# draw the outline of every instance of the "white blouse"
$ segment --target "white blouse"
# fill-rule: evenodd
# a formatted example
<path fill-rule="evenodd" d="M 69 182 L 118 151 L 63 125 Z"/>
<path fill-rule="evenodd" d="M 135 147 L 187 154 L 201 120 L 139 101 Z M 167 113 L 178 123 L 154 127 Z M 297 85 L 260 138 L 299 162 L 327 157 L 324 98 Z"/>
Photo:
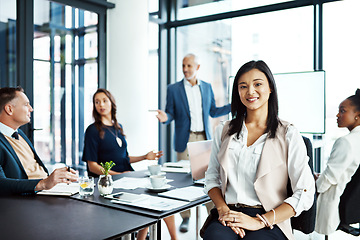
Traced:
<path fill-rule="evenodd" d="M 240 203 L 250 205 L 262 205 L 256 194 L 254 187 L 257 169 L 261 155 L 262 150 L 267 136 L 267 133 L 258 138 L 251 146 L 247 147 L 247 141 L 248 131 L 244 123 L 238 140 L 235 133 L 230 139 L 228 152 L 229 156 L 229 164 L 227 189 L 225 193 L 225 202 L 228 204 Z M 209 165 L 206 174 L 205 189 L 206 193 L 215 187 L 221 188 L 219 164 L 217 157 L 221 144 L 221 136 L 224 125 L 222 122 L 216 129 L 213 142 Z M 286 140 L 288 144 L 288 173 L 299 177 L 302 173 L 293 166 L 304 163 L 304 156 L 297 154 L 299 147 L 305 148 L 305 145 L 299 132 L 294 126 L 290 125 L 286 134 Z M 284 201 L 291 205 L 297 214 L 296 216 L 301 213 L 304 209 L 308 209 L 312 205 L 313 197 L 315 190 L 314 178 L 310 177 L 303 179 L 309 183 L 300 182 L 301 185 L 313 186 L 313 189 L 308 189 L 307 194 L 311 194 L 311 196 L 304 198 L 300 202 L 300 196 L 305 193 L 301 191 L 295 191 L 293 195 Z M 299 183 L 295 183 L 294 189 L 303 189 L 295 185 Z M 306 174 L 311 176 L 311 172 Z"/>

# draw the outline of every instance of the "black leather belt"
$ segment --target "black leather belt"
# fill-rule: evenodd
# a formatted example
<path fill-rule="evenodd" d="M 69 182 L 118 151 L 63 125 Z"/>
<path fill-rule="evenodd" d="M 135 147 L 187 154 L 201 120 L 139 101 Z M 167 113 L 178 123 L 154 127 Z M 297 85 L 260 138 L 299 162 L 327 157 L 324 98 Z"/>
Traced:
<path fill-rule="evenodd" d="M 205 131 L 190 131 L 190 133 L 197 135 L 204 134 L 205 134 Z"/>
<path fill-rule="evenodd" d="M 252 206 L 244 204 L 238 203 L 234 204 L 228 204 L 229 207 L 242 208 L 255 208 L 259 209 L 263 208 L 262 205 L 256 205 Z"/>

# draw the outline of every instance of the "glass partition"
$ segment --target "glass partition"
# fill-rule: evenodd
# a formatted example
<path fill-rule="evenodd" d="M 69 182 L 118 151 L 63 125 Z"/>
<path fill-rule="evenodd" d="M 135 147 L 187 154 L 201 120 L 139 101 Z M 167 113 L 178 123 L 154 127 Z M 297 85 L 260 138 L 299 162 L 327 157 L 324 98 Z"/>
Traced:
<path fill-rule="evenodd" d="M 200 60 L 200 69 L 198 75 L 199 78 L 212 84 L 217 105 L 223 105 L 229 102 L 228 94 L 230 86 L 229 81 L 230 76 L 234 76 L 241 65 L 251 60 L 264 60 L 269 66 L 274 73 L 309 71 L 313 70 L 313 7 L 304 7 L 299 8 L 241 17 L 231 19 L 191 25 L 177 28 L 177 56 L 176 60 L 177 64 L 177 82 L 183 78 L 181 66 L 183 56 L 188 53 L 193 53 L 199 56 Z M 214 128 L 224 117 L 213 119 Z"/>
<path fill-rule="evenodd" d="M 41 159 L 45 162 L 56 163 L 60 162 L 70 165 L 82 164 L 81 160 L 84 130 L 92 121 L 92 95 L 98 87 L 98 51 L 97 14 L 46 0 L 34 0 L 34 86 L 35 92 L 33 105 L 34 109 L 34 144 Z"/>

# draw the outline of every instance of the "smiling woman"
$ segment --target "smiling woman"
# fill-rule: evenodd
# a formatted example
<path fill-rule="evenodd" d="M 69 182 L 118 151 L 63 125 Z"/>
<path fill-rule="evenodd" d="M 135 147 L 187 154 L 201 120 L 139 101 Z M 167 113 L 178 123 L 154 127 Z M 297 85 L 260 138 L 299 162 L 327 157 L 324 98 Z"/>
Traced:
<path fill-rule="evenodd" d="M 213 142 L 212 151 L 206 177 L 205 189 L 215 205 L 217 210 L 214 214 L 213 220 L 209 221 L 204 236 L 204 240 L 227 239 L 232 239 L 236 240 L 240 237 L 247 240 L 264 239 L 294 239 L 290 223 L 290 218 L 298 215 L 312 206 L 315 189 L 312 173 L 307 163 L 308 159 L 304 142 L 299 132 L 293 125 L 278 118 L 278 104 L 276 87 L 273 75 L 265 62 L 261 61 L 250 61 L 242 66 L 236 74 L 233 85 L 231 109 L 233 120 L 221 124 L 217 127 Z M 288 197 L 286 186 L 289 178 L 291 182 L 293 194 Z"/>

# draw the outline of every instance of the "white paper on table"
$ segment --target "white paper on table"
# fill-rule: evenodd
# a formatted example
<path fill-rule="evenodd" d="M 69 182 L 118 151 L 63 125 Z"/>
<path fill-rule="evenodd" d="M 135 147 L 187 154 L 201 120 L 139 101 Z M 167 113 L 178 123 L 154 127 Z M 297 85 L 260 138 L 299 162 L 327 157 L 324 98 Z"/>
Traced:
<path fill-rule="evenodd" d="M 180 188 L 157 194 L 160 196 L 187 201 L 192 201 L 206 197 L 208 195 L 204 192 L 203 188 L 194 186 L 189 186 L 187 187 Z"/>
<path fill-rule="evenodd" d="M 149 178 L 138 178 L 128 177 L 124 177 L 114 181 L 114 188 L 119 189 L 117 188 L 126 189 L 132 190 L 138 188 L 146 188 L 148 187 L 150 183 Z M 174 180 L 167 179 L 167 183 L 172 181 Z"/>
<path fill-rule="evenodd" d="M 114 200 L 111 200 L 111 202 L 119 204 L 129 205 L 148 209 L 160 211 L 166 211 L 174 209 L 185 205 L 189 203 L 188 202 L 177 200 L 166 198 L 159 197 L 143 194 L 140 196 L 144 195 L 144 199 L 139 201 L 133 202 L 126 202 Z"/>
<path fill-rule="evenodd" d="M 114 188 L 131 189 L 141 188 L 145 188 L 148 184 L 148 179 L 144 178 L 123 177 L 115 181 L 114 182 Z"/>

